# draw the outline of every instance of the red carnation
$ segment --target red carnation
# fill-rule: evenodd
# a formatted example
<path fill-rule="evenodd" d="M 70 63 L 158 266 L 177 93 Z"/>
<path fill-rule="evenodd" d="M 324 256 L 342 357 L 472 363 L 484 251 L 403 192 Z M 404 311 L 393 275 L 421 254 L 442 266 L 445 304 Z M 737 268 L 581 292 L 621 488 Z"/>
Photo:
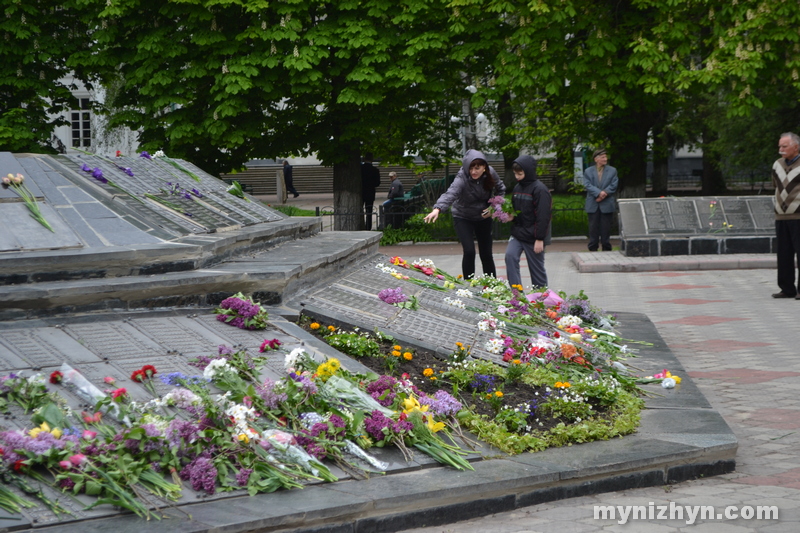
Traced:
<path fill-rule="evenodd" d="M 112 399 L 116 400 L 121 401 L 125 398 L 127 394 L 127 390 L 124 388 L 119 388 L 111 392 L 111 395 Z"/>
<path fill-rule="evenodd" d="M 148 378 L 152 378 L 157 372 L 156 368 L 152 365 L 147 364 L 149 365 L 144 365 L 141 370 Z"/>
<path fill-rule="evenodd" d="M 63 373 L 59 371 L 55 371 L 51 373 L 49 380 L 51 384 L 58 384 L 62 382 L 63 380 Z"/>
<path fill-rule="evenodd" d="M 141 369 L 134 371 L 131 376 L 131 378 L 134 382 L 143 383 L 146 377 L 144 371 Z"/>

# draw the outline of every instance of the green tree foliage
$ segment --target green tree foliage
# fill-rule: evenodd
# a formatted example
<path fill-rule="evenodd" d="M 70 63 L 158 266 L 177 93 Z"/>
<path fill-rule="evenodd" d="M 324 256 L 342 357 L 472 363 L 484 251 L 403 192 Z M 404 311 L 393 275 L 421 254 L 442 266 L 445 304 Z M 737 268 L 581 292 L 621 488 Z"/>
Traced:
<path fill-rule="evenodd" d="M 414 0 L 398 3 L 381 0 L 329 2 L 302 0 L 286 2 L 210 0 L 129 0 L 109 2 L 100 16 L 104 26 L 95 35 L 99 47 L 83 59 L 105 72 L 106 79 L 121 78 L 123 85 L 113 103 L 116 108 L 112 123 L 141 128 L 144 148 L 162 148 L 171 156 L 186 158 L 215 173 L 239 166 L 250 158 L 315 153 L 326 164 L 334 166 L 335 205 L 340 211 L 360 208 L 359 157 L 368 150 L 384 160 L 403 161 L 406 153 L 443 158 L 451 111 L 447 104 L 458 70 L 444 51 L 449 47 L 449 34 L 441 31 L 448 12 L 440 1 Z M 356 216 L 339 229 L 358 229 Z"/>
<path fill-rule="evenodd" d="M 87 26 L 82 23 L 79 12 L 82 2 L 78 0 L 55 1 L 49 0 L 0 0 L 0 46 L 2 50 L 0 65 L 0 151 L 27 152 L 53 152 L 50 142 L 53 128 L 59 124 L 58 114 L 75 106 L 70 89 L 61 79 L 72 72 L 81 77 L 83 70 L 78 66 L 71 64 L 71 58 L 78 52 L 89 47 Z"/>

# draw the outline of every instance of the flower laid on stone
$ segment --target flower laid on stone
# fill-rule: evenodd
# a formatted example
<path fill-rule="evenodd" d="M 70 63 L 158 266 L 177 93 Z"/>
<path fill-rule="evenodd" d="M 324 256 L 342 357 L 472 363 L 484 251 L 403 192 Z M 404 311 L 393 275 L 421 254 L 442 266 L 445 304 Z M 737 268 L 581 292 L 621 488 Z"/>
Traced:
<path fill-rule="evenodd" d="M 44 217 L 34 195 L 24 184 L 24 175 L 17 173 L 16 175 L 10 174 L 2 178 L 2 186 L 5 188 L 10 188 L 16 192 L 21 198 L 30 212 L 30 216 L 46 228 L 53 232 L 54 230 Z"/>
<path fill-rule="evenodd" d="M 134 371 L 131 376 L 131 380 L 144 386 L 153 396 L 157 396 L 152 380 L 157 373 L 156 369 L 153 365 L 147 364 L 140 369 Z"/>
<path fill-rule="evenodd" d="M 277 339 L 273 339 L 269 340 L 265 339 L 262 343 L 259 349 L 260 352 L 265 352 L 271 350 L 276 350 L 283 344 Z"/>
<path fill-rule="evenodd" d="M 248 330 L 263 329 L 267 327 L 268 313 L 256 302 L 240 293 L 238 293 L 233 296 L 224 299 L 216 310 L 218 320 L 239 328 Z"/>
<path fill-rule="evenodd" d="M 378 297 L 384 302 L 395 306 L 412 310 L 418 310 L 418 301 L 416 296 L 409 297 L 403 293 L 401 288 L 394 289 L 388 288 L 379 292 Z"/>

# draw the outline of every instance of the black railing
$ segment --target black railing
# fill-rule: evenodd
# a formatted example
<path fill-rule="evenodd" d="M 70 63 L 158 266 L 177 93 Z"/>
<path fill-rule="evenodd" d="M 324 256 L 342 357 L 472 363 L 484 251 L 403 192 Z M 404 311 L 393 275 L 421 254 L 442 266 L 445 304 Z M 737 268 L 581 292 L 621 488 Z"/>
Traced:
<path fill-rule="evenodd" d="M 583 206 L 583 198 L 579 201 L 565 203 L 559 202 L 553 205 L 552 222 L 552 236 L 556 237 L 569 236 L 584 236 L 588 234 L 588 219 Z M 373 230 L 381 230 L 388 226 L 397 229 L 402 228 L 409 219 L 415 215 L 430 212 L 425 205 L 402 205 L 386 206 L 380 205 L 374 206 L 371 213 Z M 336 221 L 340 220 L 349 227 L 359 227 L 358 216 L 364 221 L 366 214 L 363 210 L 335 210 L 332 206 L 316 207 L 316 214 L 323 218 L 323 231 L 333 231 L 337 226 Z M 434 241 L 444 241 L 457 240 L 452 224 L 430 226 L 430 233 Z M 503 224 L 496 220 L 493 223 L 493 239 L 498 240 L 507 239 L 510 235 L 510 224 Z M 617 217 L 615 217 L 611 232 L 618 231 Z M 352 220 L 341 220 L 340 217 L 352 218 Z"/>

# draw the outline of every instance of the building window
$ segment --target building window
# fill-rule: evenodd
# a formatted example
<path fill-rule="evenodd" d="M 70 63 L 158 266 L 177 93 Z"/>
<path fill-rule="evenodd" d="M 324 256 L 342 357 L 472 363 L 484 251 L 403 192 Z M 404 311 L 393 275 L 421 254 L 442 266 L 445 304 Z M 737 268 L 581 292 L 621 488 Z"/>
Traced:
<path fill-rule="evenodd" d="M 78 109 L 70 112 L 71 120 L 72 147 L 83 147 L 87 148 L 91 146 L 92 139 L 90 102 L 89 98 L 80 98 L 78 101 Z"/>

